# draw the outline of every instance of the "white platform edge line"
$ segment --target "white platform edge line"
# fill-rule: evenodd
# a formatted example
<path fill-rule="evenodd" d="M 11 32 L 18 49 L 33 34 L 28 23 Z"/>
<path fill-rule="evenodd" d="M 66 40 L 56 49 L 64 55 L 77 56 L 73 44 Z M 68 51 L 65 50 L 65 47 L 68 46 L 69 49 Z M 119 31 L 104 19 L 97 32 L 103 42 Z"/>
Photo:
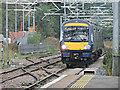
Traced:
<path fill-rule="evenodd" d="M 56 79 L 51 82 L 50 82 L 47 84 L 41 87 L 42 88 L 47 88 L 53 84 L 57 82 L 67 76 L 68 75 L 64 75 L 60 76 L 60 77 Z"/>

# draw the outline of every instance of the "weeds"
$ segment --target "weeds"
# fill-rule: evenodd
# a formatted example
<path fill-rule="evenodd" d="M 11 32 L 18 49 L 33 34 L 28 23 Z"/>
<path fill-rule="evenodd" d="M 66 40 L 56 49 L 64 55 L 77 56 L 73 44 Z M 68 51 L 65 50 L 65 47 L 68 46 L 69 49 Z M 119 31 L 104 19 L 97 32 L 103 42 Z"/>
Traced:
<path fill-rule="evenodd" d="M 108 50 L 108 52 L 105 57 L 103 61 L 103 66 L 106 70 L 107 71 L 107 75 L 111 76 L 112 70 L 112 59 L 113 61 L 112 54 L 112 49 L 110 50 Z"/>

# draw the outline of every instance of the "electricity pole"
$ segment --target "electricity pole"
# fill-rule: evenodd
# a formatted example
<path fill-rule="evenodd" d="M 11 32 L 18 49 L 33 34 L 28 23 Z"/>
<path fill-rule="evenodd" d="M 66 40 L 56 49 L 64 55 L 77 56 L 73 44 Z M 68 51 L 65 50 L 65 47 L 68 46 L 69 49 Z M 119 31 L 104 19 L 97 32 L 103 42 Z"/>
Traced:
<path fill-rule="evenodd" d="M 119 60 L 118 62 L 119 58 L 118 56 L 119 52 L 119 28 L 120 20 L 119 16 L 120 12 L 119 10 L 120 6 L 119 2 L 114 2 L 113 5 L 113 17 L 114 21 L 112 22 L 114 22 L 113 31 L 113 59 L 112 72 L 113 77 L 114 76 L 118 75 L 118 64 Z"/>
<path fill-rule="evenodd" d="M 29 12 L 28 17 L 28 30 L 30 30 L 30 5 L 29 7 L 29 11 L 28 14 Z"/>
<path fill-rule="evenodd" d="M 34 5 L 33 17 L 33 33 L 35 30 L 35 7 Z"/>
<path fill-rule="evenodd" d="M 23 1 L 23 37 L 24 35 L 24 0 Z"/>
<path fill-rule="evenodd" d="M 17 38 L 17 2 L 16 0 L 15 9 L 15 42 Z"/>
<path fill-rule="evenodd" d="M 9 56 L 8 43 L 8 0 L 6 0 L 6 45 L 7 57 L 7 64 L 9 64 Z"/>

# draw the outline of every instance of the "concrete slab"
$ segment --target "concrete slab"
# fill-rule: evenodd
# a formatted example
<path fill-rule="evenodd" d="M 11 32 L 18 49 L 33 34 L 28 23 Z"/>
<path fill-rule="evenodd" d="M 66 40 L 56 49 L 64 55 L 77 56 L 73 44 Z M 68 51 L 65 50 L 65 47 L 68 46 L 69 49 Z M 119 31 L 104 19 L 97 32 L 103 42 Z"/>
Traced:
<path fill-rule="evenodd" d="M 82 72 L 80 71 L 84 69 L 82 68 L 76 68 L 72 69 L 69 69 L 62 74 L 73 75 L 74 75 L 80 72 Z"/>
<path fill-rule="evenodd" d="M 81 76 L 78 75 L 69 75 L 67 76 L 54 84 L 48 87 L 49 88 L 65 88 L 74 81 Z"/>
<path fill-rule="evenodd" d="M 94 76 L 85 87 L 86 88 L 118 88 L 118 77 L 106 76 Z M 119 77 L 119 79 L 120 79 L 120 78 Z"/>
<path fill-rule="evenodd" d="M 78 75 L 67 75 L 67 76 L 61 79 L 48 87 L 46 88 L 70 88 L 73 84 L 78 83 L 76 84 L 78 87 L 79 83 L 76 81 L 79 81 L 82 86 L 84 86 L 85 89 L 92 88 L 90 89 L 95 88 L 93 89 L 98 88 L 96 89 L 101 88 L 105 88 L 103 89 L 108 88 L 114 88 L 112 89 L 120 87 L 119 86 L 118 79 L 120 79 L 120 78 L 116 77 L 108 76 L 103 76 L 93 75 L 93 76 L 90 80 L 89 77 L 92 77 L 88 75 L 88 78 L 86 77 L 87 75 L 82 75 L 84 76 Z M 82 85 L 83 83 L 81 82 L 86 82 L 87 79 L 88 82 L 84 84 L 86 85 Z M 82 78 L 83 77 L 85 78 Z"/>

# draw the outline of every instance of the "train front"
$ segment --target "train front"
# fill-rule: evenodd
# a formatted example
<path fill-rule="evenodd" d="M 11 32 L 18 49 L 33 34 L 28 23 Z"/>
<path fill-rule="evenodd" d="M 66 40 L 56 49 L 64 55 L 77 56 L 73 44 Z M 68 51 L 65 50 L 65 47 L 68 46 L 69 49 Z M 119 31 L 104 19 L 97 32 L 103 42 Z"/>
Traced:
<path fill-rule="evenodd" d="M 87 60 L 90 60 L 88 59 L 92 56 L 91 55 L 93 48 L 93 42 L 92 27 L 88 22 L 83 21 L 79 19 L 75 19 L 73 20 L 68 21 L 64 23 L 63 24 L 61 29 L 60 44 L 60 48 L 61 52 L 62 62 L 67 64 L 67 66 L 74 65 L 82 65 L 86 64 Z"/>

